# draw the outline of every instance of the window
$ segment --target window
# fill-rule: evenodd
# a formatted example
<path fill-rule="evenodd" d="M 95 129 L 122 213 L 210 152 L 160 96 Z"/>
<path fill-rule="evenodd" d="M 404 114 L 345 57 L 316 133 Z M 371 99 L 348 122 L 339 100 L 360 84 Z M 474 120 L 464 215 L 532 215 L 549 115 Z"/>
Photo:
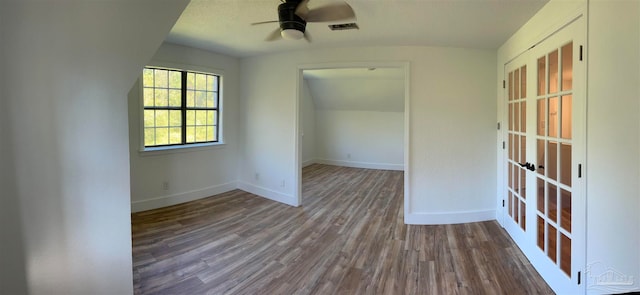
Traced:
<path fill-rule="evenodd" d="M 219 143 L 219 122 L 220 76 L 214 74 L 168 69 L 146 67 L 143 72 L 143 103 L 144 139 L 144 148 L 197 144 L 202 143 Z"/>

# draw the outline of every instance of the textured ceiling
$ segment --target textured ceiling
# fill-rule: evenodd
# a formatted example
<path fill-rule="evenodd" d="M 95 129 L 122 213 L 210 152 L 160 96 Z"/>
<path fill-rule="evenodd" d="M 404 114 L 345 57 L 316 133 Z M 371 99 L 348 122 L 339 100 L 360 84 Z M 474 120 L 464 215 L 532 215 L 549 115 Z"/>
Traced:
<path fill-rule="evenodd" d="M 503 44 L 508 38 L 543 6 L 549 0 L 348 0 L 356 14 L 359 30 L 339 31 L 330 31 L 326 23 L 309 23 L 306 30 L 312 37 L 312 44 L 302 40 L 291 41 L 283 40 L 265 43 L 264 38 L 271 32 L 278 27 L 277 23 L 251 26 L 250 23 L 264 21 L 277 20 L 277 10 L 278 0 L 192 0 L 175 25 L 167 38 L 168 42 L 204 49 L 232 56 L 243 57 L 292 50 L 355 46 L 375 46 L 418 45 L 494 49 Z M 339 0 L 311 0 L 309 4 L 310 9 Z"/>

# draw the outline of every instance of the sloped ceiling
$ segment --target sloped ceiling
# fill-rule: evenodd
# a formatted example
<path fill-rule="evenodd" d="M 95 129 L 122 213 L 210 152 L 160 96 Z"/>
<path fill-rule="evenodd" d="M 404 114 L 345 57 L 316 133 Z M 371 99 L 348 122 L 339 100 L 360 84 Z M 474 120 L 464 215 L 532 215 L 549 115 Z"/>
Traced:
<path fill-rule="evenodd" d="M 254 22 L 277 20 L 277 7 L 280 0 L 192 0 L 175 25 L 167 38 L 168 42 L 204 49 L 236 57 L 242 57 L 293 50 L 340 47 L 417 45 L 492 49 L 496 49 L 501 45 L 542 7 L 550 0 L 347 0 L 356 13 L 356 19 L 352 20 L 358 24 L 360 30 L 338 31 L 330 31 L 326 23 L 309 23 L 306 30 L 312 37 L 313 42 L 309 43 L 304 40 L 282 40 L 271 42 L 264 42 L 265 37 L 278 27 L 277 23 L 251 26 Z M 311 0 L 308 5 L 312 9 L 321 5 L 341 0 Z"/>
<path fill-rule="evenodd" d="M 309 89 L 316 109 L 325 110 L 347 110 L 393 112 L 404 112 L 404 70 L 400 68 L 350 68 L 348 69 L 336 69 L 304 70 L 303 75 Z"/>

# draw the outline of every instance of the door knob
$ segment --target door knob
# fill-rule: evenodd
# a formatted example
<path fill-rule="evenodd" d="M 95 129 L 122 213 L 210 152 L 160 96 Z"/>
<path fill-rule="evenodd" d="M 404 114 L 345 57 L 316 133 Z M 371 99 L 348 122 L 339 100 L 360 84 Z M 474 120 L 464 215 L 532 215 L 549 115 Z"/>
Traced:
<path fill-rule="evenodd" d="M 526 168 L 526 169 L 531 171 L 535 171 L 535 164 L 534 164 L 527 162 L 525 163 L 518 163 L 521 167 Z"/>

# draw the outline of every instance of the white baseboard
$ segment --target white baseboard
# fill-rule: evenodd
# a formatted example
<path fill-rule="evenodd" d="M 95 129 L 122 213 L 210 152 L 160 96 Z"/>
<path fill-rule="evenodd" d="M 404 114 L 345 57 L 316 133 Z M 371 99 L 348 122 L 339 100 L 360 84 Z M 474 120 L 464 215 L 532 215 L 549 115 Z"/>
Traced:
<path fill-rule="evenodd" d="M 131 208 L 132 212 L 137 212 L 160 208 L 196 200 L 230 191 L 238 188 L 236 182 L 230 182 L 201 189 L 172 195 L 162 196 L 150 199 L 131 202 Z"/>
<path fill-rule="evenodd" d="M 296 207 L 300 206 L 297 198 L 291 195 L 287 195 L 276 191 L 244 182 L 238 182 L 238 188 L 245 191 L 265 198 L 292 206 Z"/>
<path fill-rule="evenodd" d="M 309 159 L 311 160 L 307 160 L 302 162 L 302 166 L 303 168 L 311 165 L 316 163 L 318 162 L 314 159 Z"/>
<path fill-rule="evenodd" d="M 337 160 L 321 159 L 317 159 L 315 162 L 317 163 L 330 165 L 360 168 L 370 169 L 389 170 L 404 171 L 404 165 L 402 164 L 375 163 L 363 162 L 347 161 Z"/>
<path fill-rule="evenodd" d="M 475 222 L 494 220 L 496 219 L 496 212 L 495 208 L 490 210 L 468 211 L 456 212 L 434 213 L 410 213 L 404 216 L 404 220 L 405 224 L 425 225 L 448 224 L 453 224 Z"/>

